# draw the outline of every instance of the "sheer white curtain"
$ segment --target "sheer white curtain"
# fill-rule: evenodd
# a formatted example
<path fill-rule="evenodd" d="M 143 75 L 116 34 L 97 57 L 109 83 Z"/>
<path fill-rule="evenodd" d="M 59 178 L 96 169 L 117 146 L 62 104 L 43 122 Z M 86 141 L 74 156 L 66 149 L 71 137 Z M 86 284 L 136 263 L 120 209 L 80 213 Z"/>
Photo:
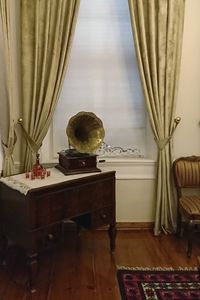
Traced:
<path fill-rule="evenodd" d="M 63 149 L 67 148 L 66 125 L 71 116 L 83 110 L 94 112 L 103 122 L 105 130 L 105 137 L 104 141 L 111 147 L 119 146 L 125 150 L 129 148 L 136 149 L 132 157 L 145 156 L 149 155 L 149 148 L 146 147 L 146 112 L 143 95 L 136 58 L 133 49 L 133 45 L 132 32 L 130 20 L 128 2 L 123 0 L 82 0 L 81 2 L 74 40 L 72 47 L 67 75 L 64 81 L 59 102 L 57 106 L 53 120 L 52 133 L 53 154 L 56 161 L 57 152 Z M 66 100 L 70 98 L 70 103 Z M 114 152 L 110 153 L 114 156 Z M 127 152 L 124 153 L 128 156 Z M 131 152 L 129 154 L 131 158 Z"/>

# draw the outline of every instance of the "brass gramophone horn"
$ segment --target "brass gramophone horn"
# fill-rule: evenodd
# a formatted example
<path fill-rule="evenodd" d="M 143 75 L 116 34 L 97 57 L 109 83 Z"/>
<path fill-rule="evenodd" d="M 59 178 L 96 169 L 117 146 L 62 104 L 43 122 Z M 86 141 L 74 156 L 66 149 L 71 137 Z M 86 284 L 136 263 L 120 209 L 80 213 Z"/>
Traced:
<path fill-rule="evenodd" d="M 100 146 L 103 141 L 105 134 L 102 121 L 93 113 L 91 112 L 86 112 L 82 111 L 71 117 L 69 121 L 67 126 L 66 131 L 68 137 L 69 145 L 74 147 L 78 152 L 83 153 L 91 153 L 96 151 Z"/>

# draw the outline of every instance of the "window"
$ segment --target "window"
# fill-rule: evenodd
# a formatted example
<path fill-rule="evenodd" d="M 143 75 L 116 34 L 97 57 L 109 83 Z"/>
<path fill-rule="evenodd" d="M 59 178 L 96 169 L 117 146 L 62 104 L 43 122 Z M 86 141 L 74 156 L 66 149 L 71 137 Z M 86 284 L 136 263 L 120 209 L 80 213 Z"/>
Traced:
<path fill-rule="evenodd" d="M 58 151 L 69 148 L 66 133 L 67 123 L 72 116 L 81 111 L 87 111 L 95 113 L 103 122 L 105 130 L 105 137 L 104 142 L 111 147 L 120 147 L 124 149 L 136 149 L 133 156 L 146 156 L 146 116 L 143 95 L 139 75 L 134 49 L 134 45 L 129 12 L 128 1 L 120 0 L 81 0 L 80 8 L 77 23 L 69 64 L 65 80 L 53 121 L 52 128 L 53 152 L 54 158 Z"/>

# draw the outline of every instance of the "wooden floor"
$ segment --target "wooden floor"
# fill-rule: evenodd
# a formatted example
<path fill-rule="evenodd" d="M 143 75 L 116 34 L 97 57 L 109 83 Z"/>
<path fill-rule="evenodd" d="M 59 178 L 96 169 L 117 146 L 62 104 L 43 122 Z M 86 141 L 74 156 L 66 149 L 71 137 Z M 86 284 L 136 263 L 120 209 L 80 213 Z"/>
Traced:
<path fill-rule="evenodd" d="M 0 267 L 0 300 L 25 300 L 30 299 L 45 300 L 120 300 L 120 298 L 116 276 L 116 266 L 166 267 L 193 267 L 197 266 L 197 258 L 200 254 L 200 236 L 196 236 L 194 244 L 192 259 L 187 258 L 185 250 L 185 239 L 178 239 L 174 236 L 170 236 L 162 235 L 156 238 L 149 229 L 144 231 L 118 231 L 116 250 L 114 255 L 109 254 L 109 241 L 106 231 L 82 232 L 80 237 L 77 236 L 75 231 L 68 232 L 64 244 L 54 249 L 40 255 L 37 282 L 37 293 L 31 294 L 27 291 L 26 284 L 27 272 L 22 254 L 13 247 L 9 250 L 7 264 L 8 265 Z"/>

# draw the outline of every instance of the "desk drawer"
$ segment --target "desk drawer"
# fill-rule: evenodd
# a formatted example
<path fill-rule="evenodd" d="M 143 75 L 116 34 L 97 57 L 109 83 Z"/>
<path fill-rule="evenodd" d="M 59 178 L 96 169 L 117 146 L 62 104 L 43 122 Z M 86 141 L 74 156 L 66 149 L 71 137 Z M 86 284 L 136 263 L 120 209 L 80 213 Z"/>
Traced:
<path fill-rule="evenodd" d="M 110 206 L 109 207 L 105 207 L 101 209 L 98 209 L 98 210 L 91 213 L 86 214 L 73 219 L 76 223 L 84 227 L 89 229 L 91 228 L 95 228 L 112 223 L 114 216 L 114 207 Z"/>
<path fill-rule="evenodd" d="M 65 218 L 71 219 L 72 218 L 76 216 L 85 214 L 91 211 L 97 210 L 103 207 L 112 205 L 114 202 L 113 194 L 114 196 L 113 189 L 114 183 L 113 181 L 109 179 L 105 180 L 104 180 L 97 182 L 90 183 L 82 186 L 74 190 L 74 194 L 69 196 L 67 193 L 67 197 L 65 205 Z"/>
<path fill-rule="evenodd" d="M 112 219 L 113 210 L 112 207 L 107 207 L 98 210 L 91 214 L 91 226 L 93 227 L 97 227 L 111 223 Z"/>
<path fill-rule="evenodd" d="M 113 192 L 112 187 L 113 181 L 109 179 L 104 181 L 96 182 L 91 183 L 76 187 L 76 188 L 54 193 L 50 193 L 46 195 L 36 198 L 31 201 L 30 208 L 30 228 L 32 229 L 44 226 L 67 219 L 71 219 L 77 216 L 86 214 L 92 211 L 98 210 L 103 207 L 111 205 L 113 201 Z"/>
<path fill-rule="evenodd" d="M 73 199 L 77 197 L 78 195 L 77 191 L 73 190 L 66 192 L 58 192 L 60 193 L 46 195 L 42 197 L 38 197 L 38 198 L 31 202 L 30 211 L 31 218 L 30 225 L 31 229 L 34 229 L 49 225 L 58 222 L 60 222 L 65 219 L 65 215 L 66 211 L 67 203 L 73 203 Z"/>
<path fill-rule="evenodd" d="M 32 246 L 31 248 L 38 252 L 46 250 L 55 246 L 63 240 L 63 229 L 62 224 L 55 224 L 55 225 L 44 228 L 34 232 L 31 232 L 30 234 Z"/>

